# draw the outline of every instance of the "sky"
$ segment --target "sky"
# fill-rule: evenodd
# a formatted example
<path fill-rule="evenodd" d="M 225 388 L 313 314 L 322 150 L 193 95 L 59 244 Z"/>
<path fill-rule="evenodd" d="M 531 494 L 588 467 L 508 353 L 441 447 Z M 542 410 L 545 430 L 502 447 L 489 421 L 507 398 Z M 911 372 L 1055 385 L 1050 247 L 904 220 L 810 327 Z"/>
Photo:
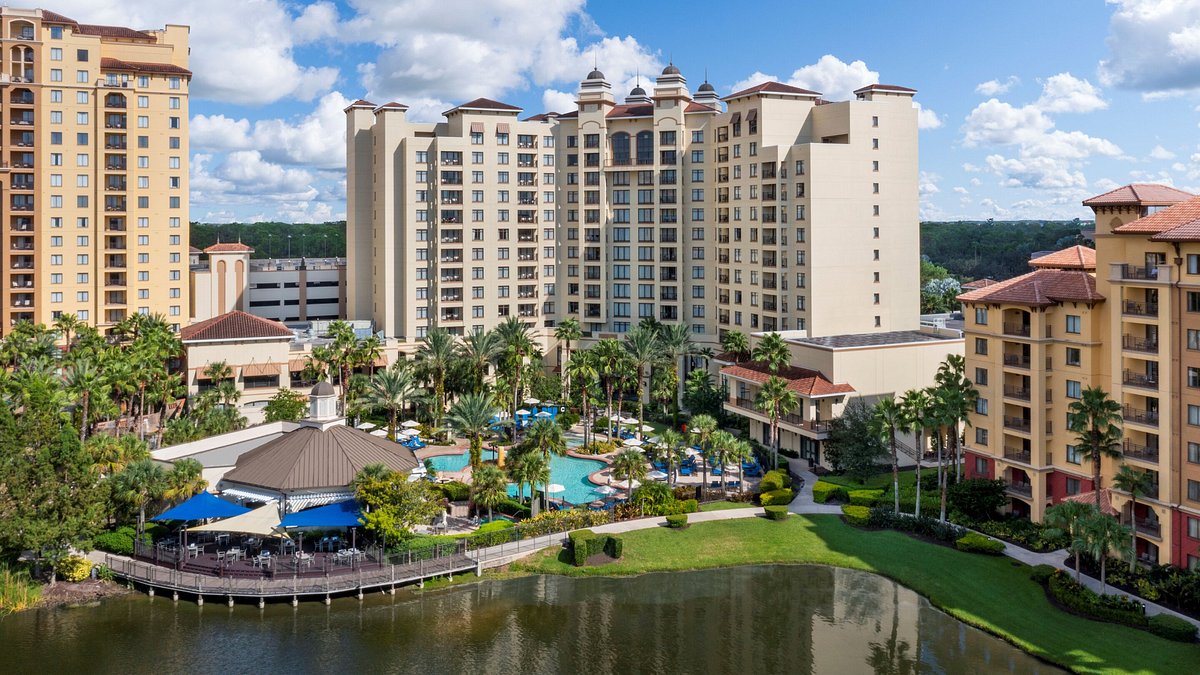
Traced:
<path fill-rule="evenodd" d="M 925 220 L 1091 218 L 1080 200 L 1130 182 L 1162 182 L 1200 194 L 1200 0 L 1010 0 L 1003 2 L 838 0 L 747 3 L 703 0 L 319 0 L 57 0 L 48 7 L 83 23 L 113 24 L 148 30 L 169 23 L 191 25 L 191 219 L 203 222 L 259 221 L 318 222 L 345 218 L 345 107 L 355 99 L 405 103 L 411 119 L 433 121 L 456 104 L 483 96 L 522 106 L 526 114 L 569 110 L 579 82 L 596 63 L 623 97 L 640 75 L 654 77 L 669 61 L 681 68 L 693 92 L 706 77 L 722 95 L 771 78 L 821 92 L 830 100 L 846 99 L 859 86 L 879 82 L 916 88 L 919 110 L 921 217 Z"/>

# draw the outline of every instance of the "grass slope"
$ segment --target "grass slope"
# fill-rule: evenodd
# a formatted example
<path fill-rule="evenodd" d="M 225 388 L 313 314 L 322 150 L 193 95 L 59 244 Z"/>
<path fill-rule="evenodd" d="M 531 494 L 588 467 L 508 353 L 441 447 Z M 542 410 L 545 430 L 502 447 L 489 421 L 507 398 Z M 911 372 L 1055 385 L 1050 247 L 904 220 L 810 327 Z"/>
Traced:
<path fill-rule="evenodd" d="M 818 515 L 773 522 L 760 519 L 698 523 L 686 530 L 647 529 L 624 534 L 624 558 L 601 568 L 575 568 L 556 550 L 546 551 L 513 565 L 516 571 L 568 575 L 616 575 L 768 563 L 803 563 L 832 565 L 868 571 L 890 577 L 929 598 L 937 606 L 957 618 L 1002 637 L 1030 653 L 1081 673 L 1197 673 L 1200 666 L 1200 646 L 1171 642 L 1141 631 L 1075 617 L 1050 605 L 1040 587 L 1029 579 L 1029 567 L 1006 558 L 963 553 L 923 542 L 894 531 L 868 532 L 850 528 L 839 517 Z"/>

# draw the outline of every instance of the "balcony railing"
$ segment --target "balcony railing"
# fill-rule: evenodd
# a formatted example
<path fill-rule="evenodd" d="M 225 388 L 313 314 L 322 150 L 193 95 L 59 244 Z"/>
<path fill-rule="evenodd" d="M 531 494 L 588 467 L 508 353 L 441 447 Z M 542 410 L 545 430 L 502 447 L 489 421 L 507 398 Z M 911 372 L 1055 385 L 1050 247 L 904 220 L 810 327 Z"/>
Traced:
<path fill-rule="evenodd" d="M 1145 374 L 1127 370 L 1123 371 L 1123 377 L 1122 381 L 1126 385 L 1158 390 L 1158 382 L 1156 377 L 1152 377 Z"/>
<path fill-rule="evenodd" d="M 803 420 L 799 415 L 791 414 L 786 414 L 780 417 L 781 422 L 816 433 L 828 433 L 832 424 L 828 421 Z M 741 397 L 736 397 L 731 401 L 726 401 L 731 405 L 769 418 L 766 413 L 756 407 L 754 399 Z"/>
<path fill-rule="evenodd" d="M 1032 484 L 1025 482 L 1011 482 L 1006 486 L 1006 490 L 1011 493 L 1028 498 L 1032 498 Z"/>
<path fill-rule="evenodd" d="M 1119 265 L 1120 278 L 1124 280 L 1150 280 L 1155 281 L 1159 280 L 1159 266 L 1137 266 L 1126 264 Z"/>
<path fill-rule="evenodd" d="M 1024 387 L 1020 387 L 1009 385 L 1005 385 L 1003 390 L 1005 397 L 1013 398 L 1027 401 L 1031 400 L 1031 389 Z"/>
<path fill-rule="evenodd" d="M 1142 534 L 1146 534 L 1157 538 L 1161 538 L 1161 523 L 1158 521 L 1153 521 L 1148 519 L 1134 518 L 1134 527 L 1137 532 Z"/>
<path fill-rule="evenodd" d="M 1029 324 L 1004 324 L 1003 328 L 1003 332 L 1008 335 L 1028 337 L 1031 335 L 1031 329 Z"/>
<path fill-rule="evenodd" d="M 1158 353 L 1158 340 L 1128 335 L 1123 335 L 1123 347 L 1127 350 L 1149 353 Z"/>
<path fill-rule="evenodd" d="M 1030 368 L 1031 363 L 1029 358 L 1024 356 L 1005 354 L 1003 357 L 1003 361 L 1005 366 L 1021 368 L 1026 369 Z"/>
<path fill-rule="evenodd" d="M 1139 409 L 1129 405 L 1123 407 L 1123 418 L 1127 421 L 1148 425 L 1158 426 L 1159 421 L 1159 415 L 1158 411 Z"/>
<path fill-rule="evenodd" d="M 1125 301 L 1123 307 L 1124 314 L 1128 315 L 1154 317 L 1158 317 L 1158 303 L 1140 302 Z"/>
<path fill-rule="evenodd" d="M 1159 461 L 1159 448 L 1138 444 L 1128 439 L 1123 442 L 1122 452 L 1125 457 L 1156 463 Z"/>
<path fill-rule="evenodd" d="M 1015 429 L 1020 431 L 1029 432 L 1031 428 L 1031 423 L 1029 419 L 1021 418 L 1017 417 L 1005 416 L 1003 424 L 1005 428 Z"/>
<path fill-rule="evenodd" d="M 1031 462 L 1031 451 L 1023 448 L 1014 448 L 1010 446 L 1006 446 L 1004 449 L 1004 459 L 1016 461 L 1028 464 Z"/>

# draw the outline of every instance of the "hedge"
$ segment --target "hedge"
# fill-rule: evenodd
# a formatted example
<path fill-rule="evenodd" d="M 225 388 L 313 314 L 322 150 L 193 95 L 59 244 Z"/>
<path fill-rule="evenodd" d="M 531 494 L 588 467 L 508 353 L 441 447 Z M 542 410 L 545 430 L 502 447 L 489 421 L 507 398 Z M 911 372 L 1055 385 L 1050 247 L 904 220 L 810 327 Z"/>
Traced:
<path fill-rule="evenodd" d="M 694 513 L 699 511 L 699 505 L 697 500 L 693 498 L 693 499 L 682 500 L 683 508 L 683 513 Z"/>
<path fill-rule="evenodd" d="M 826 503 L 832 499 L 838 499 L 842 501 L 848 501 L 848 496 L 847 492 L 843 487 L 833 484 L 818 480 L 813 486 L 813 498 L 816 503 Z"/>
<path fill-rule="evenodd" d="M 688 523 L 688 516 L 685 514 L 678 514 L 674 515 L 670 515 L 666 516 L 667 527 L 674 529 L 682 529 L 686 527 Z"/>
<path fill-rule="evenodd" d="M 948 543 L 955 542 L 969 532 L 965 528 L 946 522 L 941 522 L 936 519 L 925 516 L 918 518 L 910 515 L 893 513 L 890 509 L 880 508 L 870 509 L 870 518 L 869 525 L 873 527 L 893 529 L 925 536 Z"/>
<path fill-rule="evenodd" d="M 441 490 L 445 497 L 451 501 L 467 501 L 470 497 L 470 488 L 467 484 L 456 481 L 446 482 L 436 486 Z"/>
<path fill-rule="evenodd" d="M 883 496 L 884 491 L 876 489 L 865 489 L 861 490 L 852 490 L 847 493 L 850 504 L 856 506 L 873 507 L 877 505 Z"/>
<path fill-rule="evenodd" d="M 513 499 L 507 499 L 495 508 L 496 512 L 511 516 L 520 519 L 529 518 L 531 514 L 531 508 Z"/>
<path fill-rule="evenodd" d="M 794 493 L 789 487 L 784 489 L 776 490 L 769 492 L 765 492 L 760 495 L 760 502 L 763 506 L 780 505 L 788 506 L 794 498 Z"/>
<path fill-rule="evenodd" d="M 791 483 L 790 476 L 783 472 L 778 470 L 771 470 L 764 473 L 759 485 L 760 492 L 771 492 L 791 487 Z"/>
<path fill-rule="evenodd" d="M 775 505 L 764 506 L 766 517 L 770 520 L 782 521 L 787 519 L 789 515 L 789 512 L 786 506 Z"/>
<path fill-rule="evenodd" d="M 1030 578 L 1037 583 L 1045 585 L 1051 576 L 1058 570 L 1054 566 L 1046 564 L 1038 564 L 1031 569 Z"/>
<path fill-rule="evenodd" d="M 868 525 L 870 521 L 870 510 L 868 507 L 859 505 L 842 505 L 842 511 L 845 519 L 848 524 L 859 527 L 864 527 Z"/>
<path fill-rule="evenodd" d="M 1181 642 L 1195 642 L 1197 629 L 1193 624 L 1181 618 L 1165 614 L 1158 614 L 1148 617 L 1148 629 L 1151 633 L 1170 640 Z"/>
<path fill-rule="evenodd" d="M 958 550 L 966 552 L 980 553 L 990 555 L 1001 555 L 1005 548 L 1005 544 L 1001 541 L 995 540 L 974 532 L 969 532 L 955 541 L 955 545 Z"/>
<path fill-rule="evenodd" d="M 1048 579 L 1047 587 L 1056 601 L 1075 612 L 1094 618 L 1141 628 L 1148 627 L 1148 622 L 1144 614 L 1144 607 L 1139 603 L 1123 596 L 1113 595 L 1100 595 L 1076 582 L 1060 569 Z"/>
<path fill-rule="evenodd" d="M 70 582 L 79 582 L 87 579 L 90 575 L 93 565 L 91 561 L 81 556 L 72 555 L 63 558 L 56 564 L 55 569 L 56 573 L 64 580 Z"/>
<path fill-rule="evenodd" d="M 598 535 L 592 531 L 584 529 L 571 532 L 569 536 L 574 564 L 581 567 L 586 565 L 587 559 L 592 556 L 603 552 L 614 558 L 620 558 L 623 551 L 623 541 L 618 537 L 607 535 Z"/>
<path fill-rule="evenodd" d="M 96 549 L 120 555 L 132 555 L 134 551 L 135 528 L 128 526 L 122 526 L 115 530 L 102 533 L 93 539 L 93 545 Z M 144 535 L 143 542 L 150 545 L 150 536 Z"/>

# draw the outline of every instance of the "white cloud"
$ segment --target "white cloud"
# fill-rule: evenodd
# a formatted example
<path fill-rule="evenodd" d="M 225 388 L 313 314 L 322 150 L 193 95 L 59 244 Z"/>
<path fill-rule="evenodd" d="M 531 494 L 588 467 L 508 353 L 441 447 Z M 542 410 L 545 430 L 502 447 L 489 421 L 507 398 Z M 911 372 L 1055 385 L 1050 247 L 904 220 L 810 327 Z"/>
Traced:
<path fill-rule="evenodd" d="M 917 112 L 918 129 L 927 130 L 931 130 L 939 128 L 943 125 L 943 121 L 932 109 L 924 108 L 920 102 L 913 101 L 913 105 Z"/>
<path fill-rule="evenodd" d="M 846 63 L 831 54 L 825 54 L 814 64 L 804 66 L 794 71 L 787 83 L 791 85 L 815 91 L 821 92 L 825 98 L 832 100 L 852 99 L 854 90 L 872 84 L 879 83 L 879 73 L 869 69 L 861 59 Z"/>
<path fill-rule="evenodd" d="M 922 196 L 935 194 L 941 191 L 936 183 L 941 179 L 940 175 L 930 172 L 920 171 L 918 183 L 919 192 Z"/>
<path fill-rule="evenodd" d="M 954 192 L 961 195 L 969 195 L 970 193 L 968 189 L 964 187 L 960 186 L 955 186 L 953 189 Z"/>
<path fill-rule="evenodd" d="M 1118 7 L 1110 21 L 1107 42 L 1109 57 L 1099 63 L 1100 82 L 1106 85 L 1141 91 L 1147 95 L 1165 95 L 1200 89 L 1200 3 L 1175 0 L 1109 0 Z"/>
<path fill-rule="evenodd" d="M 345 169 L 345 116 L 343 111 L 351 102 L 339 92 L 332 92 L 321 98 L 311 113 L 294 121 L 275 118 L 261 119 L 252 123 L 247 119 L 234 119 L 221 115 L 195 115 L 191 121 L 191 140 L 193 147 L 205 150 L 239 150 L 254 149 L 270 161 L 335 169 Z"/>
<path fill-rule="evenodd" d="M 542 99 L 542 106 L 545 111 L 561 112 L 568 112 L 575 109 L 575 95 L 570 93 L 553 89 L 547 89 L 543 92 Z"/>
<path fill-rule="evenodd" d="M 1165 148 L 1161 144 L 1155 146 L 1149 153 L 1150 158 L 1158 160 L 1169 160 L 1174 159 L 1175 153 Z"/>
<path fill-rule="evenodd" d="M 292 53 L 298 40 L 312 39 L 328 33 L 318 25 L 336 16 L 331 7 L 323 4 L 312 6 L 296 17 L 283 0 L 208 0 L 204 2 L 164 2 L 160 0 L 60 0 L 54 3 L 55 10 L 83 23 L 118 24 L 140 29 L 162 28 L 166 23 L 190 25 L 191 54 L 188 67 L 195 73 L 191 93 L 195 97 L 239 104 L 260 105 L 290 97 L 308 101 L 331 88 L 338 75 L 337 68 L 300 66 Z"/>
<path fill-rule="evenodd" d="M 1010 75 L 1006 80 L 1002 82 L 996 79 L 981 83 L 975 87 L 975 91 L 980 94 L 990 97 L 1000 94 L 1006 93 L 1014 86 L 1020 84 L 1020 79 L 1015 75 Z"/>
<path fill-rule="evenodd" d="M 779 81 L 777 76 L 764 73 L 760 71 L 756 71 L 749 76 L 735 83 L 729 87 L 729 92 L 737 92 L 766 82 Z"/>
<path fill-rule="evenodd" d="M 1045 112 L 1062 112 L 1085 113 L 1107 108 L 1109 103 L 1101 98 L 1099 90 L 1085 79 L 1074 78 L 1068 71 L 1048 78 L 1044 83 L 1042 95 L 1034 105 Z"/>

